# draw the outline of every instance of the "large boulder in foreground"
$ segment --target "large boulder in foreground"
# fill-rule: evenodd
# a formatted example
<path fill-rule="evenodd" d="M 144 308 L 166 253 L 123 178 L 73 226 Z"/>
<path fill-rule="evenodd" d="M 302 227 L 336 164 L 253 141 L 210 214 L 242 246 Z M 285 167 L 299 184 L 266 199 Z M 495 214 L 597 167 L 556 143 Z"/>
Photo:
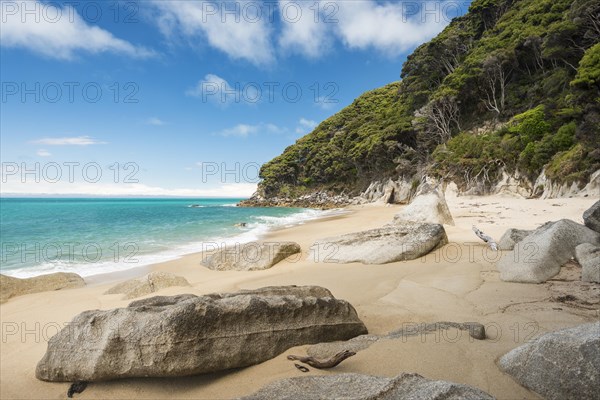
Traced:
<path fill-rule="evenodd" d="M 595 282 L 600 283 L 600 246 L 595 246 L 589 243 L 584 243 L 577 246 L 575 250 L 577 260 L 582 268 L 582 273 L 581 280 L 587 282 Z"/>
<path fill-rule="evenodd" d="M 21 295 L 47 291 L 51 291 L 81 287 L 85 286 L 85 282 L 82 277 L 74 273 L 66 273 L 61 272 L 57 273 L 49 274 L 24 279 L 16 278 L 4 275 L 0 275 L 0 303 L 6 302 L 9 298 Z"/>
<path fill-rule="evenodd" d="M 411 203 L 402 209 L 403 210 L 394 216 L 394 221 L 400 223 L 405 221 L 427 223 L 454 225 L 454 221 L 447 204 L 443 192 L 436 189 L 426 188 L 413 199 Z"/>
<path fill-rule="evenodd" d="M 505 252 L 497 263 L 497 267 L 500 272 L 500 278 L 505 281 L 528 283 L 542 283 L 559 273 L 561 266 L 575 256 L 575 248 L 582 243 L 600 244 L 600 234 L 582 225 L 567 219 L 563 219 L 558 221 L 545 224 L 516 244 L 513 251 Z"/>
<path fill-rule="evenodd" d="M 48 381 L 96 381 L 132 377 L 173 377 L 213 372 L 257 364 L 272 358 L 295 346 L 329 341 L 346 340 L 368 332 L 354 309 L 347 301 L 335 299 L 327 289 L 311 286 L 270 287 L 227 294 L 160 296 L 135 301 L 125 308 L 86 311 L 76 316 L 70 324 L 49 340 L 47 351 L 37 366 L 36 378 Z"/>
<path fill-rule="evenodd" d="M 116 285 L 109 289 L 105 294 L 124 294 L 123 299 L 131 299 L 156 292 L 161 289 L 173 286 L 179 286 L 184 287 L 190 285 L 186 279 L 168 272 L 156 271 L 148 274 L 143 277 L 126 281 Z"/>
<path fill-rule="evenodd" d="M 598 390 L 600 383 L 600 323 L 596 322 L 546 334 L 534 341 L 516 348 L 500 358 L 499 363 L 500 367 L 522 385 L 548 399 L 598 399 Z"/>
<path fill-rule="evenodd" d="M 597 232 L 600 232 L 600 200 L 595 203 L 587 210 L 583 214 L 583 218 L 585 226 Z"/>
<path fill-rule="evenodd" d="M 416 259 L 448 243 L 446 233 L 442 225 L 438 224 L 405 222 L 387 225 L 383 227 L 339 236 L 321 239 L 317 241 L 311 246 L 308 258 L 316 262 L 343 263 L 360 262 L 366 264 L 382 264 L 399 261 Z"/>
<path fill-rule="evenodd" d="M 254 394 L 243 398 L 240 400 L 294 400 L 298 399 L 313 400 L 335 400 L 339 399 L 350 400 L 444 400 L 494 400 L 492 396 L 480 390 L 470 386 L 446 381 L 436 381 L 427 379 L 418 374 L 411 374 L 405 373 L 394 378 L 379 377 L 352 373 L 334 375 L 297 377 L 286 379 L 272 383 L 264 387 Z"/>
<path fill-rule="evenodd" d="M 498 248 L 501 250 L 513 250 L 515 245 L 520 242 L 533 232 L 533 230 L 524 230 L 520 229 L 510 228 L 505 232 L 501 238 L 498 243 Z"/>
<path fill-rule="evenodd" d="M 264 270 L 272 267 L 276 264 L 288 257 L 301 252 L 300 245 L 294 242 L 266 242 L 262 243 L 254 242 L 223 248 L 210 255 L 203 259 L 202 264 L 210 269 L 222 271 L 226 270 L 249 271 Z"/>

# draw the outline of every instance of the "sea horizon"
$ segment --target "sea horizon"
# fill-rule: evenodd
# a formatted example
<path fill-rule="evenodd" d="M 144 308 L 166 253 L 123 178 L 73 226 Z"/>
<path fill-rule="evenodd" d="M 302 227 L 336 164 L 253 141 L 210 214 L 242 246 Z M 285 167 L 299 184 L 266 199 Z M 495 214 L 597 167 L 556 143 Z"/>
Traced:
<path fill-rule="evenodd" d="M 83 194 L 79 195 L 75 194 L 62 194 L 58 193 L 54 194 L 53 193 L 45 194 L 28 194 L 24 193 L 14 194 L 0 194 L 0 198 L 113 198 L 117 199 L 121 198 L 128 199 L 133 199 L 138 198 L 142 199 L 146 198 L 169 199 L 223 199 L 244 200 L 250 198 L 247 196 L 192 196 L 148 195 L 125 195 L 121 194 L 117 195 L 103 195 Z"/>

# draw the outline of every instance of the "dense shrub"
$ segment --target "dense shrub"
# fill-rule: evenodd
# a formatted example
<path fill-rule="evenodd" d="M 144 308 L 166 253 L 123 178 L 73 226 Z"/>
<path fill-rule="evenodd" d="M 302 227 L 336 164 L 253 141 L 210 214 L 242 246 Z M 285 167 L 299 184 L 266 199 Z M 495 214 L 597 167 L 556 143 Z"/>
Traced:
<path fill-rule="evenodd" d="M 372 180 L 389 176 L 408 175 L 425 170 L 469 185 L 478 184 L 491 185 L 498 179 L 501 170 L 519 170 L 533 180 L 547 165 L 556 180 L 586 179 L 593 170 L 600 167 L 600 35 L 597 22 L 600 6 L 598 0 L 473 0 L 467 14 L 454 20 L 435 38 L 417 48 L 407 59 L 401 71 L 402 80 L 363 94 L 350 105 L 323 122 L 314 130 L 262 167 L 260 189 L 269 196 L 281 194 L 295 195 L 318 188 L 359 191 Z M 500 126 L 507 125 L 505 129 L 480 135 L 471 134 L 484 125 Z M 569 166 L 569 174 L 557 174 L 559 166 Z"/>

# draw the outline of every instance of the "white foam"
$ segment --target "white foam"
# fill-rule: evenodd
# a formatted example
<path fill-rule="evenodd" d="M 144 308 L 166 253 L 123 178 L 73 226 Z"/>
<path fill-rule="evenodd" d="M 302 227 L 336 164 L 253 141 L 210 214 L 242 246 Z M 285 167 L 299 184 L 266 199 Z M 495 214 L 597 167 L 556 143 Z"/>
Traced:
<path fill-rule="evenodd" d="M 270 227 L 285 227 L 297 225 L 305 223 L 307 221 L 325 217 L 325 216 L 329 216 L 344 213 L 345 211 L 337 209 L 324 211 L 320 210 L 314 210 L 310 209 L 299 213 L 290 215 L 284 217 L 264 216 L 259 216 L 255 218 Z"/>
<path fill-rule="evenodd" d="M 178 245 L 170 249 L 154 253 L 132 255 L 131 257 L 121 259 L 116 262 L 112 260 L 90 263 L 65 262 L 61 260 L 45 262 L 39 265 L 1 271 L 6 275 L 19 278 L 26 278 L 58 272 L 69 272 L 76 273 L 83 277 L 123 271 L 177 259 L 185 255 L 208 250 L 213 250 L 217 247 L 230 246 L 237 244 L 242 244 L 257 240 L 273 229 L 288 227 L 302 224 L 310 220 L 347 213 L 343 209 L 325 210 L 327 211 L 307 209 L 297 213 L 281 217 L 269 216 L 262 216 L 252 217 L 256 222 L 249 222 L 244 231 L 236 235 L 227 237 L 216 237 L 200 241 Z"/>
<path fill-rule="evenodd" d="M 92 263 L 81 262 L 49 261 L 43 263 L 39 265 L 16 269 L 7 270 L 3 270 L 2 273 L 9 276 L 20 278 L 28 278 L 41 275 L 62 272 L 75 273 L 83 277 L 87 277 L 96 275 L 123 271 L 171 260 L 178 258 L 182 255 L 171 251 L 157 253 L 140 255 L 133 255 L 126 260 L 122 260 L 115 262 L 111 260 Z"/>

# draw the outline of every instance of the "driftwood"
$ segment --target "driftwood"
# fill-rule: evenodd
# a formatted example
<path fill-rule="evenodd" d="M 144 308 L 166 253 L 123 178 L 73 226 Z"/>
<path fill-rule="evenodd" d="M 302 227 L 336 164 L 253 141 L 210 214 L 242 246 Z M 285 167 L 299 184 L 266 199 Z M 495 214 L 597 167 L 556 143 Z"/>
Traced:
<path fill-rule="evenodd" d="M 356 354 L 357 353 L 347 350 L 343 350 L 345 351 L 340 352 L 326 360 L 318 360 L 313 357 L 306 357 L 291 355 L 287 356 L 287 360 L 298 361 L 307 364 L 315 368 L 319 369 L 323 369 L 332 368 L 338 365 L 343 361 L 348 358 Z"/>
<path fill-rule="evenodd" d="M 77 381 L 70 386 L 68 390 L 67 395 L 68 398 L 72 398 L 74 394 L 78 394 L 81 393 L 87 388 L 88 382 L 84 381 Z"/>
<path fill-rule="evenodd" d="M 309 369 L 306 367 L 296 363 L 293 365 L 302 372 L 309 372 Z"/>
<path fill-rule="evenodd" d="M 476 227 L 474 226 L 473 225 L 472 229 L 475 234 L 482 240 L 488 244 L 492 250 L 496 251 L 498 250 L 498 246 L 494 239 L 487 235 Z"/>

